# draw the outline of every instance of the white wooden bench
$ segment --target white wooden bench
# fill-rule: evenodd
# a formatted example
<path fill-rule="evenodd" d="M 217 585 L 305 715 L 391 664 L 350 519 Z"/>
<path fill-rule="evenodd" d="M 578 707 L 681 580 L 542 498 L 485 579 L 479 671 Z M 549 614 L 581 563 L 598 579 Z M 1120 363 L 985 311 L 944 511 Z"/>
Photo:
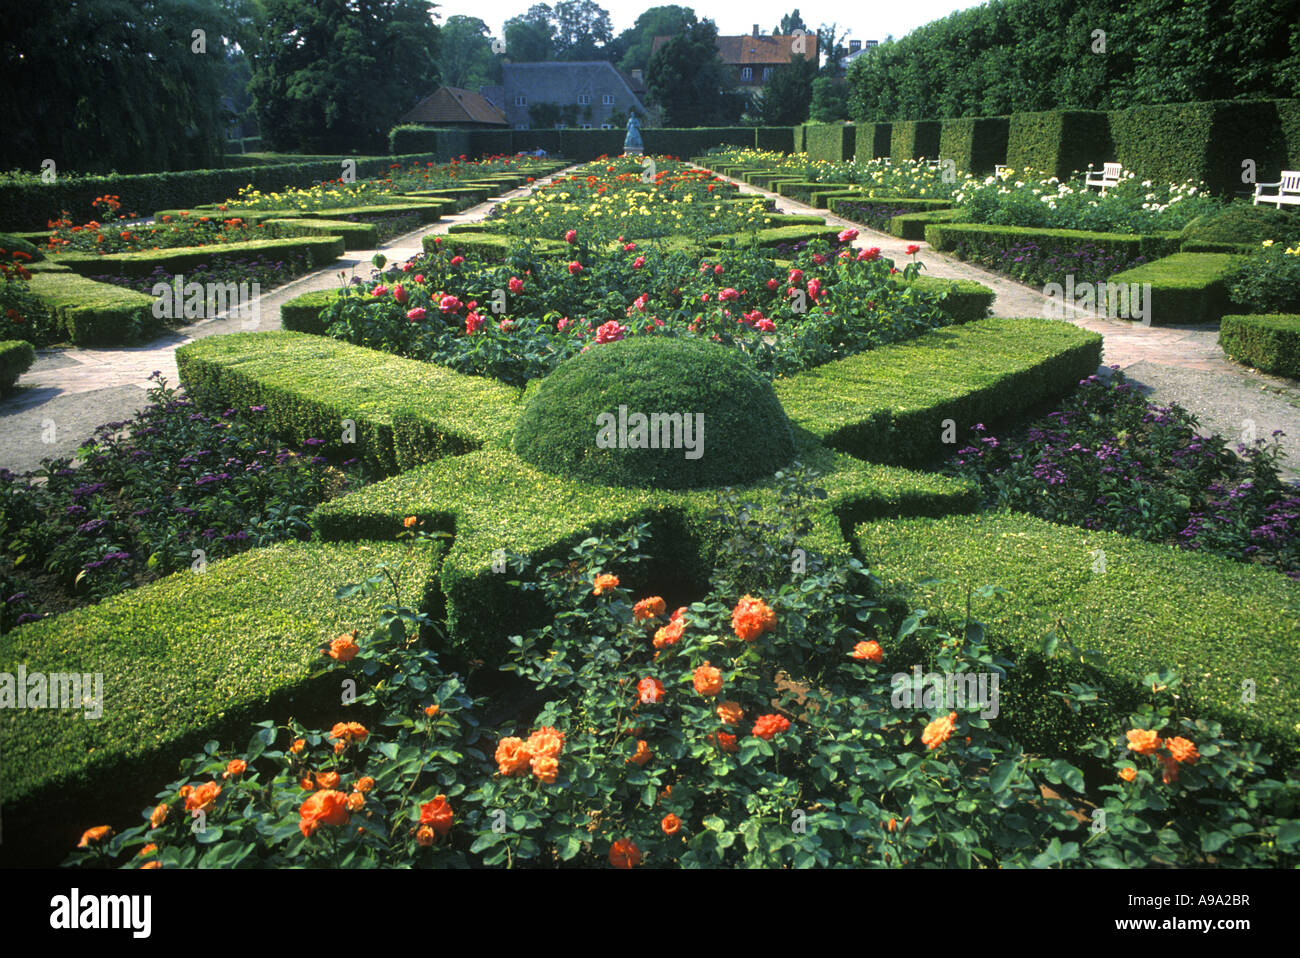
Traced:
<path fill-rule="evenodd" d="M 1253 202 L 1255 205 L 1265 204 L 1274 205 L 1279 209 L 1284 205 L 1300 205 L 1300 171 L 1282 171 L 1280 181 L 1276 183 L 1257 183 Z M 1277 193 L 1269 195 L 1262 192 L 1266 188 L 1277 188 Z"/>
<path fill-rule="evenodd" d="M 1122 164 L 1108 162 L 1103 164 L 1103 170 L 1099 173 L 1094 171 L 1090 163 L 1085 181 L 1085 188 L 1099 187 L 1103 196 L 1107 188 L 1117 186 L 1122 173 Z"/>
<path fill-rule="evenodd" d="M 1009 167 L 1004 164 L 995 164 L 993 174 L 996 177 L 1001 177 L 1003 173 Z"/>

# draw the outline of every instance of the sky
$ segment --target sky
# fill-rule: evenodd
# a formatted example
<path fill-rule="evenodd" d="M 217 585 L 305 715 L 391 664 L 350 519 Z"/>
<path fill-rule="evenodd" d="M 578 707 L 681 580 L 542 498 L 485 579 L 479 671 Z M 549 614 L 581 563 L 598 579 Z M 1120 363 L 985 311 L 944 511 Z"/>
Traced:
<path fill-rule="evenodd" d="M 732 0 L 704 0 L 695 4 L 685 0 L 663 0 L 692 8 L 698 17 L 715 20 L 722 35 L 748 34 L 757 20 L 761 32 L 770 33 L 784 15 L 797 8 L 811 30 L 823 23 L 836 23 L 838 31 L 847 31 L 849 39 L 882 40 L 889 34 L 899 38 L 919 26 L 945 16 L 954 11 L 981 5 L 980 0 L 908 0 L 904 2 L 865 3 L 860 0 L 747 0 L 743 3 Z M 441 22 L 454 15 L 471 16 L 484 20 L 494 36 L 499 36 L 505 21 L 526 12 L 534 0 L 442 0 L 437 11 Z M 632 26 L 637 16 L 649 7 L 661 5 L 660 0 L 596 0 L 610 14 L 615 34 Z"/>

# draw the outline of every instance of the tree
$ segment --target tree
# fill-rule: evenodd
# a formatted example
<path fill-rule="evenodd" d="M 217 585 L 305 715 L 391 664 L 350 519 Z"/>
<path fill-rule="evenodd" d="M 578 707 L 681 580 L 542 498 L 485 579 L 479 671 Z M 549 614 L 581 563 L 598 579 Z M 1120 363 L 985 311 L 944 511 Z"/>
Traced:
<path fill-rule="evenodd" d="M 762 108 L 763 123 L 767 125 L 791 125 L 807 122 L 812 96 L 812 86 L 818 70 L 815 61 L 806 59 L 802 54 L 794 54 L 789 64 L 778 67 L 764 90 Z"/>
<path fill-rule="evenodd" d="M 830 123 L 842 121 L 848 118 L 848 109 L 844 99 L 845 89 L 832 78 L 823 76 L 815 79 L 812 84 L 812 96 L 809 117 L 812 122 L 823 123 Z"/>
<path fill-rule="evenodd" d="M 489 28 L 481 19 L 462 16 L 451 16 L 441 28 L 438 63 L 441 83 L 454 87 L 472 89 L 501 83 L 501 59 L 492 49 Z"/>
<path fill-rule="evenodd" d="M 744 108 L 743 99 L 735 95 L 728 73 L 717 52 L 717 28 L 712 20 L 691 22 L 651 57 L 647 65 L 646 84 L 651 96 L 663 108 L 662 123 L 668 127 L 689 127 L 735 123 Z"/>
<path fill-rule="evenodd" d="M 822 24 L 817 31 L 817 43 L 819 55 L 825 55 L 825 62 L 822 68 L 822 75 L 834 78 L 843 77 L 845 72 L 843 60 L 848 53 L 848 48 L 843 44 L 848 32 L 837 33 L 837 24 L 833 23 L 829 25 Z"/>
<path fill-rule="evenodd" d="M 796 8 L 789 14 L 783 16 L 778 27 L 774 28 L 773 34 L 785 36 L 793 34 L 795 30 L 801 30 L 805 32 L 810 32 L 800 15 L 800 11 Z"/>
<path fill-rule="evenodd" d="M 511 62 L 537 62 L 555 59 L 555 30 L 552 20 L 552 10 L 547 4 L 535 4 L 525 14 L 507 20 L 504 25 L 505 54 Z"/>
<path fill-rule="evenodd" d="M 620 68 L 626 70 L 638 69 L 645 70 L 651 57 L 654 38 L 658 36 L 673 36 L 681 32 L 690 24 L 696 22 L 696 16 L 691 8 L 673 5 L 648 8 L 638 17 L 632 27 L 620 34 L 615 42 L 624 48 L 618 62 Z"/>
<path fill-rule="evenodd" d="M 578 61 L 600 59 L 604 47 L 613 40 L 613 31 L 609 13 L 591 0 L 560 0 L 555 5 L 552 13 L 555 32 L 556 58 L 561 60 Z"/>
<path fill-rule="evenodd" d="M 310 152 L 383 151 L 389 127 L 421 97 L 439 84 L 437 61 L 439 30 L 432 20 L 432 4 L 424 0 L 268 0 L 265 42 L 255 61 L 250 87 L 264 140 L 274 149 Z"/>

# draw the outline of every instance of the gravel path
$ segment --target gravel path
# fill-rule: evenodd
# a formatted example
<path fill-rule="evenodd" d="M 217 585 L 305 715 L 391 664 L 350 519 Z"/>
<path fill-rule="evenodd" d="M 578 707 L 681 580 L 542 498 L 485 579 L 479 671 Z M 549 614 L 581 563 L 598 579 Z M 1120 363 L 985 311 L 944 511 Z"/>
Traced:
<path fill-rule="evenodd" d="M 250 330 L 279 330 L 279 305 L 305 292 L 338 287 L 356 275 L 369 279 L 374 253 L 383 252 L 390 262 L 402 262 L 422 252 L 421 239 L 427 234 L 445 234 L 451 225 L 482 220 L 500 200 L 521 197 L 566 171 L 562 170 L 497 197 L 400 236 L 374 250 L 350 250 L 333 263 L 259 296 L 255 302 L 257 321 L 222 316 L 197 322 L 138 347 L 93 349 L 75 347 L 40 350 L 32 368 L 20 378 L 16 393 L 0 401 L 0 467 L 19 474 L 37 468 L 43 458 L 71 456 L 101 423 L 129 419 L 146 404 L 150 375 L 159 370 L 170 384 L 178 383 L 175 355 L 177 346 L 206 336 Z"/>

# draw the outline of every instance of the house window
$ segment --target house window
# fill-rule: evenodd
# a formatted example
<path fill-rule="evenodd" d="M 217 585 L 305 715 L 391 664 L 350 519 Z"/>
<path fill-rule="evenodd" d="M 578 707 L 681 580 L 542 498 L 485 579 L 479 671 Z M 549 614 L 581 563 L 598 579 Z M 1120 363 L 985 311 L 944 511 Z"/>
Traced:
<path fill-rule="evenodd" d="M 615 99 L 614 95 L 610 94 L 606 94 L 602 96 L 602 101 L 604 105 L 612 105 L 615 103 Z"/>
<path fill-rule="evenodd" d="M 527 106 L 527 100 L 526 96 L 521 96 L 516 97 L 514 101 L 514 105 L 518 107 Z"/>
<path fill-rule="evenodd" d="M 763 69 L 762 78 L 764 82 L 769 80 L 773 72 L 773 67 L 767 67 Z"/>
<path fill-rule="evenodd" d="M 603 130 L 607 130 L 612 129 L 611 125 L 607 123 L 601 125 L 601 129 Z"/>
<path fill-rule="evenodd" d="M 578 105 L 586 105 L 590 104 L 591 100 L 590 95 L 584 95 L 580 94 L 578 97 Z"/>
<path fill-rule="evenodd" d="M 587 130 L 588 130 L 592 129 L 592 125 L 588 123 L 589 124 L 582 124 L 582 129 Z"/>
<path fill-rule="evenodd" d="M 753 71 L 751 67 L 743 67 L 741 70 L 741 81 L 751 81 L 753 76 Z"/>

